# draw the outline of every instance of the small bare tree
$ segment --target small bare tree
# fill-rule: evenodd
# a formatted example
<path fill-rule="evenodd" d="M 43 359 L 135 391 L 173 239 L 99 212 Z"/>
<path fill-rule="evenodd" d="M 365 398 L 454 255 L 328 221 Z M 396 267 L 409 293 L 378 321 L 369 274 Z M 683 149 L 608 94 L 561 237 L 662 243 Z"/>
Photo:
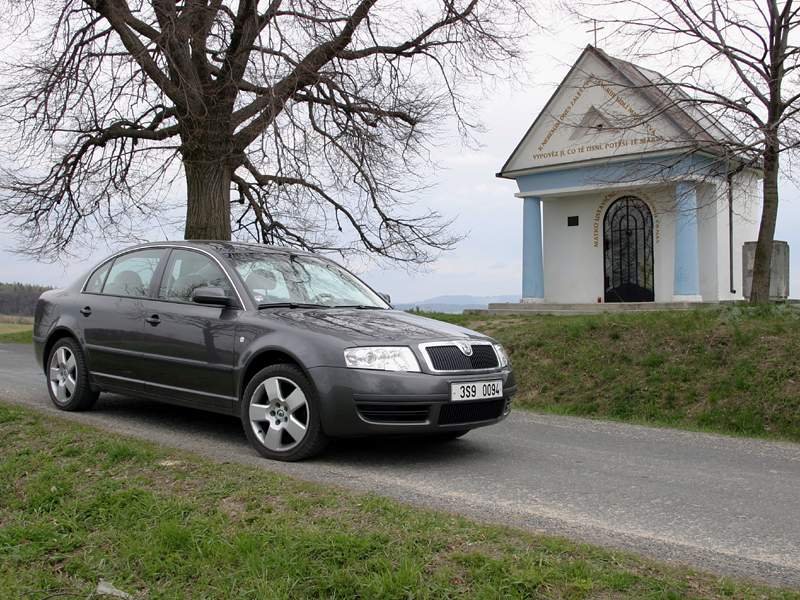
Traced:
<path fill-rule="evenodd" d="M 465 88 L 499 73 L 507 76 L 519 57 L 520 25 L 531 21 L 521 0 L 440 0 L 421 3 L 363 0 L 62 0 L 50 4 L 24 0 L 2 1 L 6 32 L 24 30 L 4 71 L 0 115 L 6 136 L 4 147 L 13 163 L 0 182 L 0 211 L 24 238 L 23 251 L 39 256 L 54 256 L 85 235 L 114 234 L 133 216 L 160 212 L 164 187 L 182 170 L 186 184 L 186 239 L 229 239 L 232 234 L 314 250 L 362 251 L 401 261 L 424 262 L 457 240 L 440 214 L 410 208 L 425 167 L 431 164 L 431 139 L 453 122 L 466 139 L 474 128 Z"/>
<path fill-rule="evenodd" d="M 702 106 L 709 129 L 734 133 L 721 138 L 695 127 L 693 135 L 697 149 L 714 149 L 742 165 L 759 167 L 763 173 L 763 206 L 754 267 L 751 303 L 763 303 L 769 300 L 771 256 L 779 202 L 778 181 L 781 170 L 781 157 L 796 150 L 799 142 L 797 116 L 800 109 L 800 80 L 797 73 L 800 50 L 797 45 L 800 28 L 800 6 L 792 0 L 615 0 L 590 0 L 580 3 L 579 17 L 595 19 L 606 28 L 606 39 L 621 39 L 628 43 L 629 53 L 641 60 L 662 55 L 666 52 L 672 57 L 672 67 L 665 80 L 656 78 L 633 84 L 648 91 L 654 99 L 654 111 L 646 120 L 677 108 L 679 112 Z"/>

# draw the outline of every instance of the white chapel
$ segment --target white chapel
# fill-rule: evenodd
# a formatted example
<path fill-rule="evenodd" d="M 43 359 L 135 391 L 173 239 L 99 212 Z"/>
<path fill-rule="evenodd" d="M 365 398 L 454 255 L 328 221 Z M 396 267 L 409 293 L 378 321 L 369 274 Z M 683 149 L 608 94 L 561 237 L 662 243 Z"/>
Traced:
<path fill-rule="evenodd" d="M 516 180 L 523 206 L 523 302 L 574 303 L 649 302 L 715 302 L 742 298 L 742 244 L 756 239 L 761 206 L 759 170 L 747 167 L 725 150 L 734 136 L 705 110 L 687 100 L 658 73 L 610 56 L 593 46 L 587 46 L 499 172 L 498 177 Z"/>

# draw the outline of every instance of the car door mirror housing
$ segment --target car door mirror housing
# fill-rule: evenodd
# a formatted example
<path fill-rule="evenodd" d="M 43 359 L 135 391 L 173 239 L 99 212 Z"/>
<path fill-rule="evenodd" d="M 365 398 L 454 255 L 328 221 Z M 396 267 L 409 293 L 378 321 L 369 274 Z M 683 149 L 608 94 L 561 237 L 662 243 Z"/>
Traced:
<path fill-rule="evenodd" d="M 382 292 L 378 292 L 378 294 L 386 303 L 391 305 L 391 297 L 388 293 Z"/>
<path fill-rule="evenodd" d="M 230 306 L 232 303 L 232 299 L 222 288 L 209 286 L 207 287 L 199 287 L 194 290 L 192 294 L 192 301 L 201 304 L 223 306 Z"/>

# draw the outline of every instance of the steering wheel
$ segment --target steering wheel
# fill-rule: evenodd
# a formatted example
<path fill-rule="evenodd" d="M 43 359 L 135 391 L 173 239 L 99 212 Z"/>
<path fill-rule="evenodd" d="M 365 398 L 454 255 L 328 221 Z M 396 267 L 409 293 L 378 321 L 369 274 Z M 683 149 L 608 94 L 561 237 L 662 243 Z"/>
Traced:
<path fill-rule="evenodd" d="M 313 302 L 317 304 L 323 304 L 330 305 L 334 304 L 335 298 L 332 294 L 323 292 L 314 296 Z"/>

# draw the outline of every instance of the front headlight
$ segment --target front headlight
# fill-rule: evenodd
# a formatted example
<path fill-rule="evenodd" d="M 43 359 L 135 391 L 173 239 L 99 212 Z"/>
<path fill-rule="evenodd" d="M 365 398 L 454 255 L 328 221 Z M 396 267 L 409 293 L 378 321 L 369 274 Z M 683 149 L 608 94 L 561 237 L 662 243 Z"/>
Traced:
<path fill-rule="evenodd" d="M 505 367 L 509 365 L 510 361 L 508 356 L 505 350 L 501 344 L 493 344 L 498 358 L 500 368 L 501 367 Z"/>
<path fill-rule="evenodd" d="M 346 367 L 389 371 L 420 372 L 419 364 L 410 347 L 396 346 L 387 347 L 359 347 L 344 349 L 344 355 Z"/>

